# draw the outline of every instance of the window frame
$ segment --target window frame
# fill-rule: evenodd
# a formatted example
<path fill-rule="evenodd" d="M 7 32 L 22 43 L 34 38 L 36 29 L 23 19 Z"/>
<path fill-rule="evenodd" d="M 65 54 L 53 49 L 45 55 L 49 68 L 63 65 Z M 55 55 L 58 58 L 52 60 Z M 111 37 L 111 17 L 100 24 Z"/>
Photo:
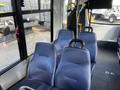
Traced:
<path fill-rule="evenodd" d="M 54 24 L 53 26 L 54 22 L 54 20 L 52 19 L 54 19 L 53 15 L 54 17 L 53 12 L 54 8 L 53 10 L 54 6 L 52 5 L 54 5 L 54 1 L 52 0 L 50 2 L 50 9 L 41 9 L 40 7 L 41 5 L 40 0 L 38 0 L 38 9 L 32 10 L 23 10 L 25 11 L 20 10 L 19 14 L 20 13 L 22 14 L 20 15 L 31 14 L 32 11 L 32 14 L 37 13 L 50 12 L 50 23 L 51 23 L 50 27 L 51 33 L 50 32 L 51 40 L 52 43 L 54 36 L 54 32 L 53 28 Z M 18 6 L 17 7 L 16 3 L 19 3 L 19 0 L 15 0 L 11 0 L 12 4 L 11 2 L 12 6 L 12 12 L 2 13 L 0 14 L 0 18 L 4 17 L 13 16 L 15 25 L 16 27 L 17 23 L 15 20 L 16 20 L 15 14 L 15 10 L 14 12 L 13 8 L 21 9 L 20 5 Z M 24 51 L 21 51 L 21 53 L 25 54 L 25 56 L 24 54 L 22 58 L 20 55 L 20 59 L 21 60 L 17 61 L 11 65 L 0 71 L 0 77 L 2 75 L 17 65 L 28 58 L 27 52 L 27 48 L 24 53 Z M 25 46 L 26 42 L 25 36 L 24 32 L 22 32 L 22 36 L 23 36 L 25 40 L 21 41 L 24 43 Z M 23 47 L 19 47 L 19 54 L 20 52 L 20 50 L 28 47 L 24 46 L 21 46 Z M 20 44 L 22 43 L 18 43 L 18 47 L 19 45 Z M 22 20 L 19 22 L 24 22 Z M 14 1 L 15 1 L 17 2 L 15 3 Z M 30 57 L 32 55 L 31 53 Z M 22 28 L 24 28 L 23 26 Z"/>

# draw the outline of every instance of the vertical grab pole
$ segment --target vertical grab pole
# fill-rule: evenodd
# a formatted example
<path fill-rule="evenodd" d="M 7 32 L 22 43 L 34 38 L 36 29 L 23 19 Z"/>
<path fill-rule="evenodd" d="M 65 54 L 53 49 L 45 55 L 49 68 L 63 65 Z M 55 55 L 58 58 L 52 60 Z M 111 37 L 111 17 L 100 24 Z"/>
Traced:
<path fill-rule="evenodd" d="M 41 10 L 41 0 L 38 0 L 38 10 Z"/>
<path fill-rule="evenodd" d="M 79 27 L 78 29 L 79 17 L 79 0 L 76 0 L 76 7 L 77 5 L 76 14 L 76 33 L 75 31 L 76 36 L 75 34 L 75 39 L 79 38 L 78 37 L 78 31 Z"/>
<path fill-rule="evenodd" d="M 20 55 L 20 59 L 23 60 L 27 58 L 27 50 L 25 36 L 24 28 L 23 23 L 22 13 L 21 6 L 21 0 L 11 0 L 12 8 L 14 13 L 14 17 L 16 32 L 16 36 L 18 43 L 19 51 Z"/>
<path fill-rule="evenodd" d="M 54 38 L 54 0 L 51 0 L 51 42 L 53 42 Z"/>

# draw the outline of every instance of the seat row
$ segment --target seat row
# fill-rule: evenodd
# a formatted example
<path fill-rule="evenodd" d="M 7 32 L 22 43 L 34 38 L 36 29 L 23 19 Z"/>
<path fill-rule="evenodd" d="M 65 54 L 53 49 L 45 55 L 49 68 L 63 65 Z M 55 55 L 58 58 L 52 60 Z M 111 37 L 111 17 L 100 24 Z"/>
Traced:
<path fill-rule="evenodd" d="M 92 72 L 96 63 L 97 49 L 97 41 L 95 33 L 93 32 L 93 28 L 91 27 L 85 27 L 83 31 L 84 32 L 79 32 L 78 35 L 78 39 L 82 40 L 85 44 L 85 46 L 89 51 L 90 53 L 91 67 Z M 58 37 L 55 41 L 54 44 L 57 50 L 57 54 L 58 62 L 59 64 L 59 59 L 64 48 L 68 46 L 69 42 L 73 39 L 74 39 L 74 35 L 72 31 L 68 30 L 60 30 L 59 35 L 58 33 Z M 87 32 L 86 30 L 87 28 Z"/>
<path fill-rule="evenodd" d="M 17 89 L 24 90 L 47 90 L 90 90 L 91 78 L 91 69 L 92 63 L 95 63 L 95 55 L 91 54 L 89 53 L 96 53 L 95 49 L 94 51 L 95 42 L 94 44 L 95 40 L 87 40 L 89 39 L 94 36 L 95 39 L 95 36 L 91 31 L 91 35 L 87 32 L 82 32 L 80 36 L 83 37 L 80 41 L 79 39 L 73 39 L 74 36 L 73 35 L 72 31 L 61 30 L 58 36 L 58 39 L 53 43 L 55 44 L 43 43 L 37 43 L 36 46 L 33 58 L 30 63 L 28 69 L 28 73 L 27 78 L 14 86 L 9 90 L 19 90 Z M 86 40 L 85 45 L 84 44 L 81 40 L 85 40 Z M 88 35 L 88 38 L 83 35 Z M 79 45 L 74 45 L 77 43 L 79 43 Z M 88 47 L 93 48 L 93 49 L 89 49 Z M 90 43 L 90 47 L 89 45 Z"/>
<path fill-rule="evenodd" d="M 83 48 L 66 47 L 63 51 L 62 56 L 61 54 L 61 59 L 57 68 L 56 67 L 56 50 L 53 44 L 43 43 L 37 43 L 36 48 L 33 59 L 32 60 L 29 65 L 28 71 L 28 75 L 26 79 L 18 84 L 16 85 L 12 88 L 9 90 L 19 90 L 17 89 L 23 90 L 27 90 L 23 88 L 27 88 L 29 90 L 31 88 L 34 90 L 90 90 L 91 75 L 90 64 L 90 57 L 89 52 L 87 49 Z"/>

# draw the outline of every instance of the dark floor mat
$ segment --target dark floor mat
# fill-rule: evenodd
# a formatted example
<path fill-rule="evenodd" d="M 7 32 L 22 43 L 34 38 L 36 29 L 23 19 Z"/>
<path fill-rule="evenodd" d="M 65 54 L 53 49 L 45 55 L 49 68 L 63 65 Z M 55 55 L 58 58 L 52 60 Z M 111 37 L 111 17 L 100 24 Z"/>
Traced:
<path fill-rule="evenodd" d="M 105 45 L 99 45 L 97 60 L 97 63 L 93 74 L 92 83 L 91 90 L 120 90 L 120 66 L 118 62 L 118 58 L 116 52 L 116 45 L 112 44 L 114 45 L 110 45 L 109 43 Z"/>

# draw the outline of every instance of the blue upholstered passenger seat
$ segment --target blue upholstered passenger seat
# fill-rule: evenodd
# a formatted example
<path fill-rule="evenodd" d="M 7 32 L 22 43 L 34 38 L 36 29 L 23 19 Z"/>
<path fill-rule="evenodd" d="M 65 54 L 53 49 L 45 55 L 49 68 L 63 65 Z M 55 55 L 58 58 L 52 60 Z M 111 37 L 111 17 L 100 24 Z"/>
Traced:
<path fill-rule="evenodd" d="M 64 48 L 68 46 L 70 42 L 74 37 L 74 35 L 73 31 L 67 30 L 62 29 L 62 30 L 59 31 L 58 37 L 54 42 L 55 48 L 56 46 L 57 58 L 57 64 L 58 64 L 62 53 Z"/>
<path fill-rule="evenodd" d="M 28 86 L 32 88 L 37 89 L 38 87 L 41 88 L 39 87 L 44 88 L 46 88 L 52 85 L 52 79 L 54 71 L 56 64 L 56 57 L 55 48 L 53 44 L 45 43 L 37 43 L 36 46 L 34 55 L 31 62 L 30 63 L 28 69 L 28 73 L 27 78 L 16 85 L 9 90 L 17 90 L 22 86 Z"/>
<path fill-rule="evenodd" d="M 61 53 L 62 50 L 69 45 L 69 42 L 73 39 L 74 35 L 72 31 L 66 30 L 60 30 L 58 36 L 59 37 L 55 40 L 54 44 L 58 53 Z"/>
<path fill-rule="evenodd" d="M 56 57 L 55 49 L 54 45 L 46 43 L 37 43 L 35 53 L 31 63 L 30 64 L 28 70 L 29 68 L 28 73 L 28 78 L 31 79 L 38 79 L 45 83 L 50 84 L 51 84 L 51 80 L 54 70 L 54 68 L 56 64 L 55 65 L 56 61 L 55 63 L 56 58 L 55 55 Z"/>
<path fill-rule="evenodd" d="M 85 47 L 89 50 L 90 54 L 91 62 L 91 68 L 93 71 L 94 67 L 95 63 L 96 63 L 97 49 L 97 39 L 95 34 L 92 30 L 91 32 L 89 31 L 82 31 L 84 32 L 79 32 L 78 38 L 85 42 Z"/>
<path fill-rule="evenodd" d="M 56 71 L 55 78 L 55 87 L 59 88 L 61 90 L 90 90 L 91 76 L 90 55 L 88 50 L 84 48 L 83 49 L 71 47 L 67 47 L 69 48 L 65 48 L 61 57 L 61 58 L 60 62 Z"/>

